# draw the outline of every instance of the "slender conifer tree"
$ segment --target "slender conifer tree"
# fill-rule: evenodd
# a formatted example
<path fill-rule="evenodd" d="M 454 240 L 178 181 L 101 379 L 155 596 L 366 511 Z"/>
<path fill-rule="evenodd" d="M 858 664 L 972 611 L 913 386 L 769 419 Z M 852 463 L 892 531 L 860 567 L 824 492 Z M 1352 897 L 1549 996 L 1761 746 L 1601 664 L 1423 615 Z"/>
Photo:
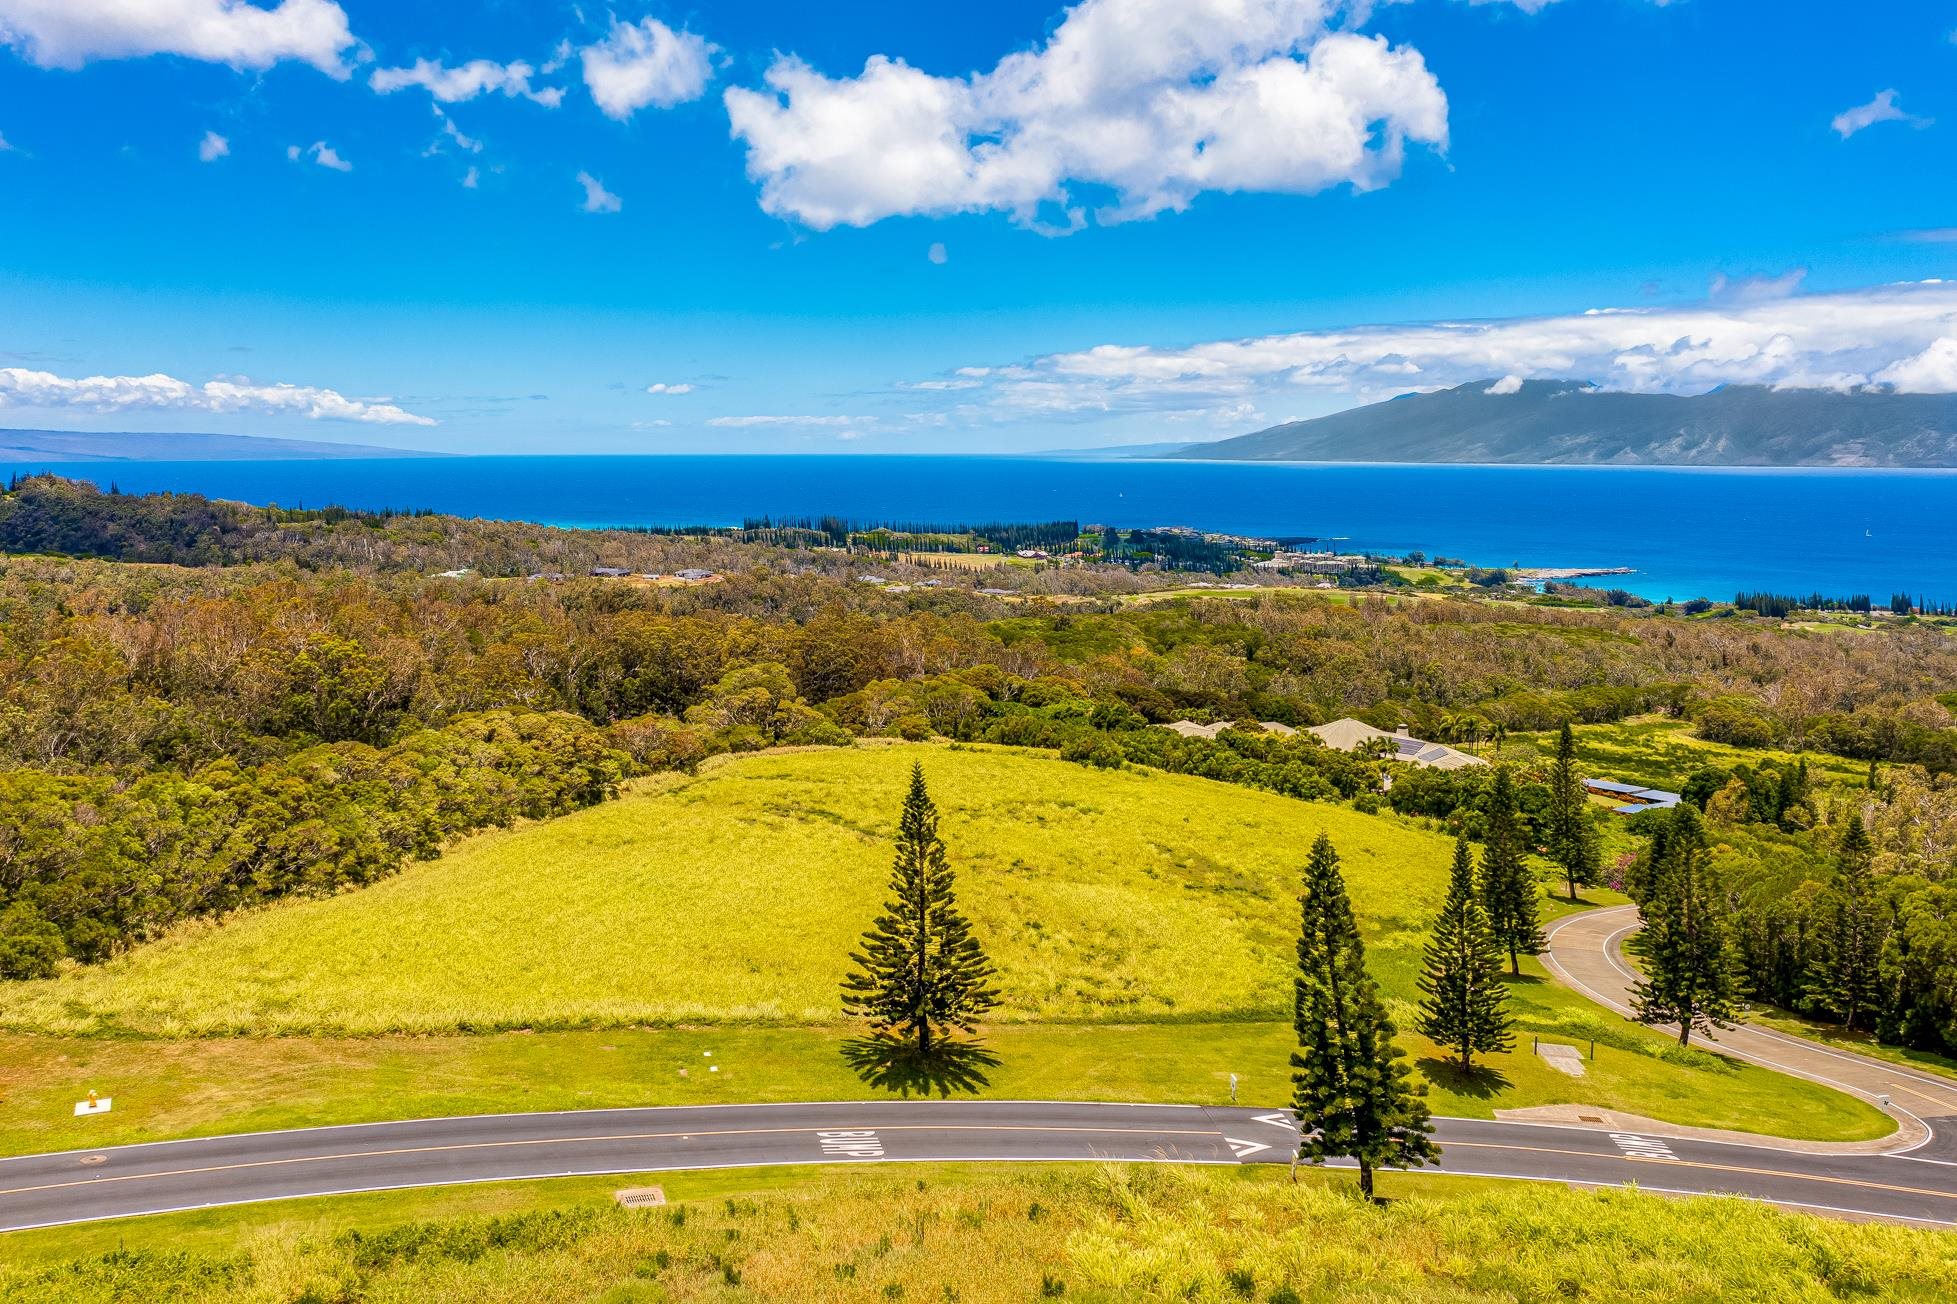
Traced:
<path fill-rule="evenodd" d="M 1512 1021 L 1507 1008 L 1507 990 L 1501 976 L 1502 958 L 1475 890 L 1473 859 L 1465 836 L 1457 841 L 1447 897 L 1434 923 L 1419 984 L 1424 997 L 1417 1031 L 1431 1040 L 1454 1051 L 1464 1074 L 1473 1070 L 1473 1054 L 1506 1051 L 1513 1046 Z"/>
<path fill-rule="evenodd" d="M 1411 1079 L 1375 984 L 1365 968 L 1363 947 L 1331 841 L 1321 833 L 1312 848 L 1304 875 L 1294 1017 L 1299 1046 L 1292 1056 L 1295 1108 L 1303 1130 L 1299 1158 L 1316 1165 L 1331 1157 L 1350 1157 L 1358 1162 L 1361 1191 L 1370 1199 L 1376 1167 L 1411 1168 L 1438 1158 L 1422 1088 Z"/>
<path fill-rule="evenodd" d="M 1577 902 L 1579 888 L 1594 885 L 1599 871 L 1599 850 L 1586 796 L 1576 762 L 1574 735 L 1567 720 L 1561 727 L 1550 779 L 1550 800 L 1546 833 L 1549 857 L 1564 869 L 1570 902 Z"/>
<path fill-rule="evenodd" d="M 1683 803 L 1670 815 L 1668 837 L 1654 841 L 1654 859 L 1646 874 L 1640 906 L 1645 925 L 1630 944 L 1642 961 L 1643 976 L 1632 987 L 1632 1003 L 1639 1022 L 1678 1025 L 1680 1046 L 1686 1046 L 1693 1031 L 1729 1027 L 1738 1018 L 1743 992 L 1741 958 L 1733 937 L 1729 905 L 1712 862 L 1703 823 L 1695 807 Z"/>
<path fill-rule="evenodd" d="M 1485 813 L 1485 835 L 1481 879 L 1482 896 L 1496 944 L 1508 953 L 1512 975 L 1520 976 L 1519 955 L 1540 953 L 1545 944 L 1539 917 L 1540 888 L 1526 861 L 1527 852 L 1512 777 L 1506 765 L 1496 766 Z"/>
<path fill-rule="evenodd" d="M 930 1053 L 934 1032 L 952 1027 L 969 1032 L 976 1021 L 997 1004 L 993 969 L 954 898 L 954 876 L 937 830 L 937 812 L 927 792 L 921 765 L 914 765 L 901 817 L 890 887 L 893 896 L 851 957 L 857 969 L 843 983 L 843 1002 L 847 1013 L 867 1017 L 880 1032 L 895 1029 L 915 1040 L 920 1053 Z"/>

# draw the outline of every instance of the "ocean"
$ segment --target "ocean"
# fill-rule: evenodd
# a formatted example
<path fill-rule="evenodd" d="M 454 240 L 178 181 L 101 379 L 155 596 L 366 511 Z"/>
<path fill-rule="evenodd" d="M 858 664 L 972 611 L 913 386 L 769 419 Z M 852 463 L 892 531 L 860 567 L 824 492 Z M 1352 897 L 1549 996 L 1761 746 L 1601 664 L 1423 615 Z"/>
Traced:
<path fill-rule="evenodd" d="M 1068 519 L 1127 527 L 1182 525 L 1230 533 L 1338 540 L 1340 548 L 1398 553 L 1416 549 L 1490 566 L 1631 567 L 1635 573 L 1597 581 L 1653 598 L 1730 597 L 1740 589 L 1837 596 L 1869 592 L 1880 605 L 1898 590 L 1941 602 L 1957 601 L 1957 472 L 1225 463 L 972 456 L 553 456 L 248 462 L 104 462 L 23 466 L 119 486 L 124 492 L 187 491 L 257 504 L 433 509 L 446 513 L 568 526 L 735 525 L 750 517 L 839 515 L 853 520 L 958 523 Z"/>

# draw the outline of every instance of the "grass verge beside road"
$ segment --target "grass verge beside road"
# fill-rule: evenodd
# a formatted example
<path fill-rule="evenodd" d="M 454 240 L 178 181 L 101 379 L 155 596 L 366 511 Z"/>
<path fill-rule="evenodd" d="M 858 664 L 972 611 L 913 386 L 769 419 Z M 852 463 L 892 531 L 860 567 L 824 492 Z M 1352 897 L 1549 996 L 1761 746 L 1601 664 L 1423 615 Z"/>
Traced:
<path fill-rule="evenodd" d="M 662 1105 L 889 1098 L 860 1080 L 841 1057 L 852 1028 L 816 1027 L 632 1030 L 436 1037 L 237 1039 L 174 1041 L 1 1037 L 0 1153 L 26 1153 L 235 1132 L 464 1114 Z M 1423 1039 L 1405 1038 L 1438 1114 L 1491 1118 L 1496 1110 L 1559 1103 L 1590 1104 L 1686 1124 L 1816 1140 L 1861 1140 L 1888 1134 L 1890 1120 L 1858 1100 L 1803 1081 L 1694 1051 L 1679 1055 L 1667 1039 L 1612 1019 L 1546 979 L 1533 974 L 1514 988 L 1522 1026 L 1516 1051 L 1489 1059 L 1489 1071 L 1464 1080 Z M 984 1068 L 983 1097 L 1225 1104 L 1234 1072 L 1242 1103 L 1282 1106 L 1290 1100 L 1288 1057 L 1294 1043 L 1288 1022 L 1006 1026 L 989 1029 L 983 1043 L 999 1063 Z M 1597 1057 L 1582 1079 L 1567 1078 L 1531 1052 L 1530 1036 L 1537 1034 L 1585 1047 L 1597 1036 Z M 71 1105 L 91 1088 L 115 1101 L 110 1115 L 76 1119 Z"/>
<path fill-rule="evenodd" d="M 1748 1009 L 1747 1022 L 1778 1032 L 1816 1042 L 1826 1046 L 1907 1067 L 1957 1082 L 1957 1059 L 1931 1052 L 1880 1043 L 1867 1033 L 1847 1030 L 1840 1027 L 1769 1006 L 1755 1004 Z"/>
<path fill-rule="evenodd" d="M 1957 1269 L 1957 1237 L 1894 1227 L 1809 1220 L 1738 1200 L 1666 1200 L 1625 1191 L 1579 1192 L 1400 1174 L 1382 1176 L 1383 1206 L 1354 1199 L 1342 1174 L 1289 1183 L 1283 1171 L 1062 1165 L 953 1170 L 937 1167 L 657 1176 L 677 1206 L 625 1211 L 605 1197 L 632 1178 L 509 1185 L 455 1194 L 359 1197 L 230 1211 L 221 1225 L 201 1213 L 8 1237 L 0 1293 L 22 1304 L 74 1304 L 194 1295 L 215 1302 L 312 1299 L 521 1301 L 902 1300 L 987 1304 L 1041 1298 L 1094 1301 L 1388 1298 L 1413 1303 L 1519 1299 L 1824 1301 L 1845 1297 L 1939 1301 Z"/>

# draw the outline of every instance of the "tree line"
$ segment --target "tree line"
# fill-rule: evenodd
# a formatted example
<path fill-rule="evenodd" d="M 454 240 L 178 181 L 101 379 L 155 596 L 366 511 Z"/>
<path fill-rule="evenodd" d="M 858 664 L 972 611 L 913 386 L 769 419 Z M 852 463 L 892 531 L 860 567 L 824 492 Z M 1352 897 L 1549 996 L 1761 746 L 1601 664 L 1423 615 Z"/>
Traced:
<path fill-rule="evenodd" d="M 612 797 L 629 761 L 586 722 L 563 713 L 492 712 L 459 717 L 441 728 L 418 730 L 383 748 L 355 742 L 323 743 L 254 763 L 225 758 L 182 771 L 159 769 L 128 781 L 104 774 L 58 775 L 27 768 L 0 771 L 0 978 L 49 977 L 64 957 L 93 962 L 192 917 L 210 916 L 292 895 L 320 895 L 372 883 L 413 859 L 431 858 L 453 839 L 485 828 L 565 813 Z"/>

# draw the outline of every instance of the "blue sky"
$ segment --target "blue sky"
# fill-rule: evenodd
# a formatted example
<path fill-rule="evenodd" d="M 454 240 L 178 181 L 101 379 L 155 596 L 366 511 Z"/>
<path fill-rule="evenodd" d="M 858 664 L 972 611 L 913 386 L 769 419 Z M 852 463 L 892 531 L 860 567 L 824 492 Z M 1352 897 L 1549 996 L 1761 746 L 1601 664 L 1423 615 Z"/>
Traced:
<path fill-rule="evenodd" d="M 1730 381 L 1957 391 L 1957 287 L 1932 282 L 1957 276 L 1957 12 L 1947 3 L 1761 5 L 1730 0 L 1409 0 L 1356 7 L 1319 0 L 1087 0 L 1083 3 L 579 5 L 333 0 L 0 0 L 0 425 L 85 429 L 204 430 L 479 452 L 914 451 L 1053 448 L 1218 437 L 1420 388 L 1513 376 L 1572 375 L 1619 387 L 1691 391 Z"/>

